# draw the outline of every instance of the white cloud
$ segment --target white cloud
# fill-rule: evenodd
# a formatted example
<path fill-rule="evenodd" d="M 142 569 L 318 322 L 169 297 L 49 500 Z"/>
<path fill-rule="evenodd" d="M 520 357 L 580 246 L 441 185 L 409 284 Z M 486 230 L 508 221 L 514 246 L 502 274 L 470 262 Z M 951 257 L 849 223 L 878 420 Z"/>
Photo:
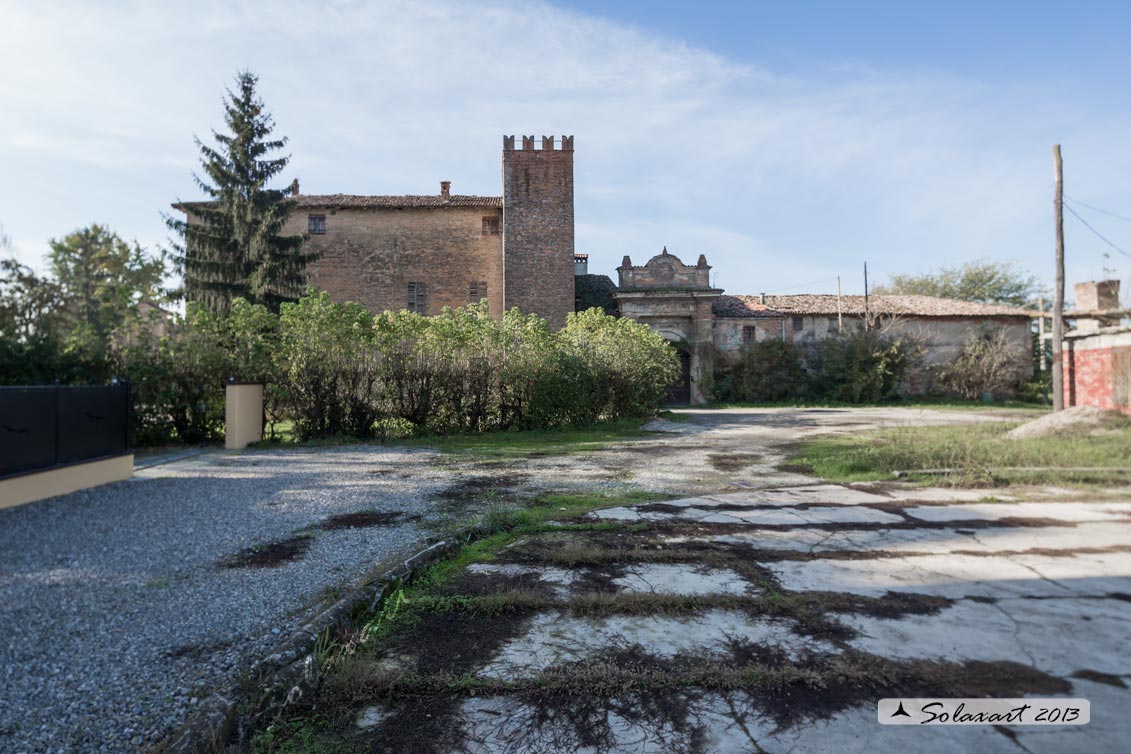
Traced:
<path fill-rule="evenodd" d="M 1121 132 L 1126 113 L 1102 108 L 1073 92 L 971 81 L 936 72 L 878 71 L 814 61 L 808 69 L 780 73 L 633 29 L 537 3 L 284 2 L 0 4 L 8 35 L 0 54 L 0 97 L 6 112 L 0 123 L 0 216 L 26 256 L 43 252 L 47 238 L 97 220 L 150 244 L 164 237 L 159 213 L 175 198 L 195 195 L 190 174 L 197 156 L 191 137 L 221 126 L 220 94 L 238 69 L 248 67 L 261 75 L 261 91 L 295 157 L 289 169 L 310 192 L 421 193 L 436 191 L 439 179 L 453 179 L 455 191 L 498 194 L 501 133 L 573 133 L 576 137 L 578 248 L 591 254 L 591 271 L 612 271 L 625 253 L 644 260 L 665 244 L 674 252 L 706 253 L 724 287 L 735 292 L 774 290 L 841 273 L 851 293 L 866 258 L 876 277 L 983 256 L 1015 260 L 1051 278 L 1050 143 L 1064 141 L 1070 181 L 1083 199 L 1117 209 L 1131 198 L 1113 175 L 1126 175 L 1131 156 Z M 1086 274 L 1100 253 L 1087 237 L 1071 231 L 1069 280 Z"/>

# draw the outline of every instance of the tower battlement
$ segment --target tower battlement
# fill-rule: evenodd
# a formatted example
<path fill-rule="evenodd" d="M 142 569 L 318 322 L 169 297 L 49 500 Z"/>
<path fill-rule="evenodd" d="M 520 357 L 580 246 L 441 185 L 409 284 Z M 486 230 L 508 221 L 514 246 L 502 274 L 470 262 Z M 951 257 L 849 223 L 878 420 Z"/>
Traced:
<path fill-rule="evenodd" d="M 540 149 L 536 149 L 536 137 L 533 135 L 521 137 L 521 150 L 516 150 L 515 143 L 516 135 L 503 135 L 503 152 L 514 151 L 573 151 L 574 136 L 570 135 L 562 135 L 560 139 L 553 136 L 542 136 Z"/>

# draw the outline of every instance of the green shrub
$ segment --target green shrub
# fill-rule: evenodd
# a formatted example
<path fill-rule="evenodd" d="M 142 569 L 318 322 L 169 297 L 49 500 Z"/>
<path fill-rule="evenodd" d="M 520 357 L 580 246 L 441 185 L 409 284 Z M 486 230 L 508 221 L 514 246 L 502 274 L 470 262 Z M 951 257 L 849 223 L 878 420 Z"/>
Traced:
<path fill-rule="evenodd" d="M 735 356 L 731 357 L 721 353 L 716 356 L 716 373 L 715 396 L 717 400 L 732 402 L 774 402 L 795 400 L 806 397 L 809 392 L 809 377 L 803 365 L 804 351 L 791 341 L 770 340 L 745 344 Z"/>
<path fill-rule="evenodd" d="M 357 303 L 338 304 L 331 302 L 326 292 L 306 294 L 299 302 L 281 304 L 279 319 L 279 347 L 275 359 L 275 376 L 282 386 L 282 393 L 299 438 L 321 437 L 342 434 L 363 438 L 371 437 L 379 414 L 376 400 L 380 371 L 381 355 L 377 348 L 372 314 Z"/>
<path fill-rule="evenodd" d="M 162 444 L 170 442 L 196 443 L 216 440 L 222 435 L 224 416 L 224 381 L 233 375 L 227 320 L 190 305 L 184 319 L 171 324 L 170 335 L 155 338 L 148 330 L 140 331 L 115 351 L 115 366 L 119 375 L 130 381 L 133 401 L 133 437 L 136 445 Z"/>
<path fill-rule="evenodd" d="M 809 356 L 808 366 L 813 394 L 824 400 L 854 403 L 874 403 L 897 398 L 906 388 L 906 383 L 921 357 L 922 347 L 912 339 L 896 337 L 874 330 L 865 330 L 828 337 L 816 343 Z"/>
<path fill-rule="evenodd" d="M 227 380 L 267 382 L 265 411 L 269 424 L 288 422 L 298 440 L 343 435 L 360 438 L 379 436 L 388 431 L 441 434 L 516 429 L 542 429 L 652 413 L 660 406 L 679 366 L 673 348 L 645 325 L 612 317 L 596 309 L 570 316 L 566 328 L 554 334 L 540 317 L 511 310 L 500 321 L 490 318 L 486 304 L 446 310 L 431 318 L 408 312 L 373 314 L 356 303 L 334 303 L 325 292 L 310 291 L 297 303 L 284 303 L 276 317 L 263 306 L 236 299 L 227 314 L 212 314 L 190 304 L 186 317 L 171 323 L 169 334 L 158 338 L 150 327 L 136 327 L 120 338 L 111 363 L 114 373 L 133 383 L 135 444 L 216 441 L 223 430 L 224 384 Z"/>
<path fill-rule="evenodd" d="M 572 398 L 583 405 L 591 402 L 592 410 L 605 417 L 638 416 L 655 411 L 664 401 L 668 387 L 679 375 L 679 362 L 675 351 L 665 340 L 646 325 L 630 319 L 618 319 L 595 308 L 569 315 L 566 326 L 559 335 L 566 357 L 563 367 L 575 374 L 573 381 L 567 383 L 579 390 Z"/>
<path fill-rule="evenodd" d="M 912 339 L 892 337 L 878 331 L 858 331 L 845 333 L 802 345 L 789 341 L 770 340 L 746 345 L 734 356 L 718 355 L 715 371 L 715 396 L 717 400 L 741 402 L 782 402 L 802 399 L 846 403 L 873 403 L 894 399 L 907 390 L 908 383 L 920 361 L 922 347 Z"/>
<path fill-rule="evenodd" d="M 1009 398 L 1015 394 L 1021 371 L 1019 361 L 1025 353 L 1024 348 L 1010 342 L 1003 330 L 984 332 L 967 342 L 956 360 L 940 372 L 939 383 L 943 388 L 964 398 L 974 400 L 987 393 L 996 398 Z"/>

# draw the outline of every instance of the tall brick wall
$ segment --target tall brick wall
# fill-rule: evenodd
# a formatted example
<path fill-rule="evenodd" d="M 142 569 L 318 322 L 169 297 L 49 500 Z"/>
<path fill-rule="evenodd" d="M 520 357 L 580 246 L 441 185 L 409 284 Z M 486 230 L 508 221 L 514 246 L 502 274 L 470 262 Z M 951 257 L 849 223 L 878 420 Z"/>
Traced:
<path fill-rule="evenodd" d="M 536 149 L 534 136 L 522 136 L 521 148 L 516 149 L 514 136 L 504 137 L 502 165 L 504 202 L 503 217 L 504 304 L 506 308 L 517 307 L 525 312 L 538 314 L 547 319 L 553 328 L 563 327 L 567 314 L 574 309 L 573 255 L 574 251 L 573 136 L 563 136 L 559 146 L 552 137 L 542 137 L 540 149 Z"/>
<path fill-rule="evenodd" d="M 297 209 L 287 223 L 287 232 L 305 232 L 309 214 L 323 214 L 326 218 L 326 234 L 310 236 L 309 248 L 321 250 L 323 257 L 308 268 L 310 285 L 327 290 L 335 301 L 356 301 L 376 312 L 405 309 L 407 283 L 422 282 L 426 284 L 426 314 L 437 315 L 443 306 L 459 307 L 468 303 L 469 283 L 486 282 L 491 316 L 501 317 L 503 309 L 502 235 L 483 235 L 483 217 L 502 218 L 497 208 L 445 208 Z M 572 276 L 569 293 L 572 306 Z"/>

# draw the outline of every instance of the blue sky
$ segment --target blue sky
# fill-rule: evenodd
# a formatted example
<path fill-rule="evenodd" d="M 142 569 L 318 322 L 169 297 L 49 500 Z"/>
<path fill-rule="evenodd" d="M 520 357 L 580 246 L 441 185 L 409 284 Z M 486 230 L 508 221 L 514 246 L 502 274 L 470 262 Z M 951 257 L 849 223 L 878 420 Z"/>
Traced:
<path fill-rule="evenodd" d="M 431 2 L 72 2 L 34 3 L 0 0 L 0 103 L 0 221 L 26 263 L 38 264 L 49 239 L 96 221 L 152 248 L 166 240 L 160 214 L 171 201 L 196 197 L 191 176 L 199 158 L 192 140 L 221 125 L 221 92 L 239 68 L 253 69 L 293 157 L 282 184 L 297 176 L 308 193 L 434 193 L 445 178 L 457 193 L 499 194 L 501 134 L 575 134 L 577 250 L 591 254 L 591 271 L 611 274 L 625 253 L 640 263 L 664 247 L 689 260 L 706 253 L 720 286 L 733 293 L 833 291 L 839 274 L 846 293 L 860 292 L 865 259 L 873 281 L 983 257 L 1011 262 L 1052 281 L 1051 144 L 1063 143 L 1068 196 L 1131 218 L 1131 118 L 1127 3 L 893 3 Z M 1110 249 L 1070 215 L 1066 219 L 1069 282 L 1100 277 L 1108 270 L 1128 284 L 1131 259 Z M 1108 239 L 1131 252 L 1131 223 L 1076 207 Z"/>

